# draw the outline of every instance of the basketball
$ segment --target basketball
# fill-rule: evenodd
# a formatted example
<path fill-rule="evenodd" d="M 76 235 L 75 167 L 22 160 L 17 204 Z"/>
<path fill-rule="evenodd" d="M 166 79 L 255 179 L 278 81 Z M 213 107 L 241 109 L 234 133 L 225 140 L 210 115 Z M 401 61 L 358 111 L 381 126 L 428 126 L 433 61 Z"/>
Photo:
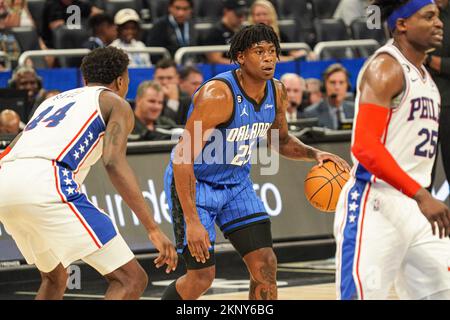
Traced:
<path fill-rule="evenodd" d="M 304 188 L 305 196 L 312 206 L 323 212 L 334 212 L 339 198 L 340 193 L 344 185 L 349 178 L 349 173 L 341 169 L 332 161 L 326 161 L 321 168 L 317 165 L 312 168 L 311 169 L 305 179 L 304 184 Z"/>

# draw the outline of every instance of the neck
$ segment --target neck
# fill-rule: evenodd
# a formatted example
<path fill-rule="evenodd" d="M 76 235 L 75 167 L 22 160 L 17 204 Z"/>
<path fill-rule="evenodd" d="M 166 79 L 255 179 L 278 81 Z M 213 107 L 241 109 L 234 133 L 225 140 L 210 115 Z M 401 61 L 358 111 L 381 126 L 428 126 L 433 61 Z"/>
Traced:
<path fill-rule="evenodd" d="M 418 48 L 408 41 L 403 37 L 400 37 L 394 40 L 394 44 L 408 60 L 420 70 L 423 63 L 426 57 L 426 50 L 422 48 Z"/>
<path fill-rule="evenodd" d="M 259 103 L 261 101 L 265 94 L 266 80 L 256 79 L 249 74 L 244 71 L 243 69 L 239 68 L 236 72 L 237 76 L 242 88 L 244 89 L 246 94 L 257 102 Z"/>

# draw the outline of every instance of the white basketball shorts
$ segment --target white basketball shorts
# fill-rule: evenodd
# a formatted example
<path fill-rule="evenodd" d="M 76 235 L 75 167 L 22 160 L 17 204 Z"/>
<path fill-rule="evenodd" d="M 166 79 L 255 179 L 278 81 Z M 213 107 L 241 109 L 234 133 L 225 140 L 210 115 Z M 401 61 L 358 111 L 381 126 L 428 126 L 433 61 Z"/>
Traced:
<path fill-rule="evenodd" d="M 48 160 L 40 159 L 19 159 L 14 161 L 2 163 L 0 170 L 0 221 L 15 241 L 23 256 L 29 264 L 35 264 L 41 272 L 51 272 L 60 262 L 65 268 L 76 260 L 83 259 L 103 275 L 110 273 L 130 261 L 134 256 L 108 215 L 90 202 L 85 194 L 81 192 L 73 172 Z"/>
<path fill-rule="evenodd" d="M 386 299 L 393 284 L 399 299 L 421 299 L 436 293 L 450 289 L 450 242 L 449 238 L 440 239 L 432 234 L 431 225 L 420 211 L 416 202 L 391 187 L 378 184 L 373 184 L 352 178 L 344 186 L 340 196 L 335 216 L 334 231 L 337 246 L 336 257 L 336 290 L 338 299 Z"/>

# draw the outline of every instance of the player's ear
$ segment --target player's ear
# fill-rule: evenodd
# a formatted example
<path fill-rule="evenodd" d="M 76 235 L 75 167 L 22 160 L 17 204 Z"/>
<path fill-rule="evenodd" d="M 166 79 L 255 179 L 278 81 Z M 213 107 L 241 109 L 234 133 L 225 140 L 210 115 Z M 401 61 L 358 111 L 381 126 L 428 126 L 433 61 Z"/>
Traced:
<path fill-rule="evenodd" d="M 237 55 L 237 62 L 240 64 L 238 65 L 243 65 L 244 63 L 244 52 L 238 52 Z"/>
<path fill-rule="evenodd" d="M 396 29 L 400 32 L 406 32 L 407 26 L 406 28 L 407 22 L 407 20 L 406 19 L 400 18 L 401 19 L 397 19 L 396 25 Z"/>

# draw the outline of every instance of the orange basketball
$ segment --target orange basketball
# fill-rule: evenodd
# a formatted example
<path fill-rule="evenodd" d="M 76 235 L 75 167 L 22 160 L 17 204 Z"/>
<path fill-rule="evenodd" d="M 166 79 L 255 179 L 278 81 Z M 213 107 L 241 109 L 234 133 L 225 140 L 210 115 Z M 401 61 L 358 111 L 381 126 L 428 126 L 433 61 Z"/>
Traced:
<path fill-rule="evenodd" d="M 348 172 L 341 169 L 332 161 L 326 161 L 322 167 L 314 166 L 309 172 L 304 181 L 304 191 L 306 197 L 312 206 L 324 212 L 334 212 L 339 198 L 340 193 L 344 185 L 350 176 Z"/>

